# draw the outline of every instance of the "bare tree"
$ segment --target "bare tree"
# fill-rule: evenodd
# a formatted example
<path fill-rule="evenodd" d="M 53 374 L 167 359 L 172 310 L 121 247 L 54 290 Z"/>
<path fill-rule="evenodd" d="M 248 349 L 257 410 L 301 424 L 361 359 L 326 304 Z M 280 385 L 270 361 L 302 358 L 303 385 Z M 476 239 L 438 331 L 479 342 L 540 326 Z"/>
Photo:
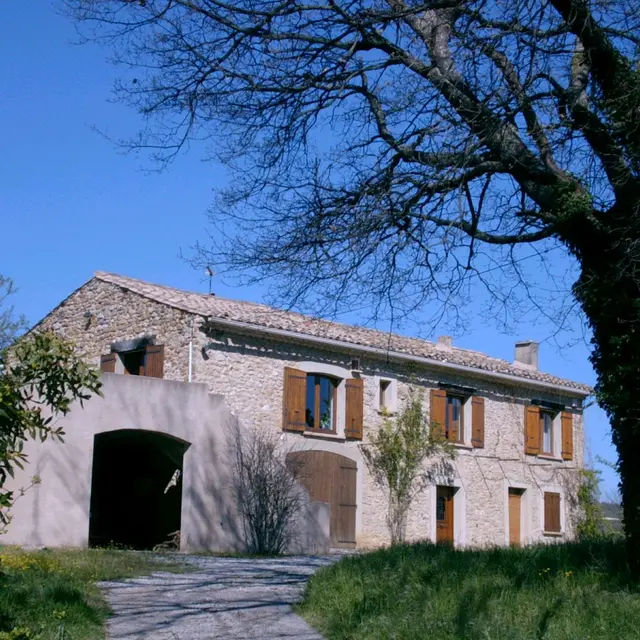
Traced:
<path fill-rule="evenodd" d="M 26 328 L 27 324 L 24 316 L 16 316 L 13 306 L 9 304 L 9 299 L 16 291 L 13 280 L 0 274 L 0 351 L 9 346 L 19 333 Z"/>
<path fill-rule="evenodd" d="M 406 404 L 396 418 L 385 417 L 381 428 L 370 437 L 369 441 L 360 446 L 366 464 L 376 484 L 386 493 L 388 504 L 387 522 L 392 544 L 405 542 L 407 518 L 412 501 L 432 482 L 424 462 L 429 458 L 434 458 L 437 465 L 441 466 L 446 460 L 454 457 L 455 450 L 439 436 L 435 435 L 425 419 L 421 393 L 414 390 L 410 395 Z"/>
<path fill-rule="evenodd" d="M 222 193 L 211 215 L 219 227 L 212 247 L 203 247 L 202 259 L 248 273 L 250 279 L 270 278 L 288 303 L 336 306 L 371 303 L 375 313 L 408 314 L 421 307 L 460 319 L 469 296 L 480 296 L 494 315 L 509 314 L 531 304 L 562 324 L 573 305 L 580 308 L 591 330 L 599 400 L 609 415 L 619 459 L 626 530 L 633 573 L 640 576 L 640 468 L 635 461 L 640 445 L 639 379 L 640 259 L 640 6 L 636 0 L 323 0 L 65 0 L 88 37 L 104 38 L 113 48 L 116 60 L 132 66 L 137 75 L 126 75 L 118 89 L 120 97 L 137 107 L 150 123 L 132 147 L 152 149 L 161 162 L 169 161 L 190 138 L 211 140 L 214 153 L 236 172 L 230 189 Z M 558 261 L 570 266 L 568 275 L 556 270 Z M 569 260 L 551 260 L 554 253 Z"/>
<path fill-rule="evenodd" d="M 296 522 L 304 507 L 305 493 L 298 481 L 298 467 L 286 463 L 286 452 L 280 445 L 279 433 L 275 430 L 261 429 L 246 430 L 236 424 L 228 431 L 228 447 L 233 486 L 242 519 L 246 550 L 251 553 L 263 555 L 276 555 L 284 552 L 293 540 Z"/>

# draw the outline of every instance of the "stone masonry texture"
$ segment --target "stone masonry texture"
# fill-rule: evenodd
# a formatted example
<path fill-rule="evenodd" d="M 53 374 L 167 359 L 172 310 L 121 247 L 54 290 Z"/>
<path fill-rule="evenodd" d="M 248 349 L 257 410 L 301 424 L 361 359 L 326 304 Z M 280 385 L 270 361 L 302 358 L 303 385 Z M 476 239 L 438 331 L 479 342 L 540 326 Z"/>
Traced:
<path fill-rule="evenodd" d="M 358 502 L 356 528 L 359 547 L 372 547 L 389 542 L 386 524 L 386 495 L 373 483 L 359 449 L 383 422 L 375 406 L 380 376 L 397 381 L 398 407 L 403 405 L 411 387 L 423 395 L 426 420 L 429 412 L 429 390 L 443 383 L 475 388 L 475 394 L 485 398 L 485 448 L 478 449 L 460 447 L 445 476 L 453 478 L 463 510 L 460 516 L 464 521 L 464 531 L 455 542 L 472 546 L 501 545 L 507 543 L 507 487 L 526 489 L 524 541 L 554 541 L 542 533 L 542 495 L 545 489 L 562 491 L 564 528 L 561 538 L 572 537 L 576 508 L 574 500 L 578 469 L 584 465 L 584 431 L 581 411 L 574 412 L 574 460 L 568 461 L 524 455 L 524 406 L 531 398 L 569 405 L 588 387 L 550 377 L 538 379 L 563 383 L 564 389 L 542 391 L 526 385 L 531 372 L 525 372 L 521 382 L 499 383 L 484 375 L 482 368 L 472 374 L 452 374 L 422 366 L 395 363 L 371 356 L 360 357 L 365 396 L 364 443 L 346 441 L 342 438 L 289 434 L 283 438 L 291 448 L 330 450 L 355 460 L 358 465 Z M 182 381 L 188 380 L 189 344 L 193 341 L 192 381 L 205 383 L 211 392 L 222 395 L 231 411 L 248 427 L 282 430 L 283 369 L 306 363 L 349 369 L 352 352 L 266 337 L 258 329 L 240 331 L 207 322 L 205 313 L 187 311 L 172 304 L 171 299 L 161 303 L 127 286 L 128 278 L 120 284 L 96 277 L 72 294 L 42 321 L 37 328 L 52 330 L 75 343 L 85 361 L 98 367 L 101 355 L 109 352 L 112 343 L 150 335 L 165 348 L 164 378 Z M 433 538 L 434 532 L 435 485 L 443 474 L 436 469 L 438 461 L 428 461 L 426 470 L 435 480 L 415 499 L 408 518 L 407 531 L 409 539 Z"/>

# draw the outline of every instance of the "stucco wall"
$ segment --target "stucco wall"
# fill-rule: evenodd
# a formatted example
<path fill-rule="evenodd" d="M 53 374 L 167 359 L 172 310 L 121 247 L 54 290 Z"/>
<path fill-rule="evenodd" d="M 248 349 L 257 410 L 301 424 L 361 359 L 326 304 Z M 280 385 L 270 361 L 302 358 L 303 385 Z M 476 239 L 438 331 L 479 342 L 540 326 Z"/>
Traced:
<path fill-rule="evenodd" d="M 183 463 L 181 530 L 182 550 L 215 550 L 230 551 L 243 549 L 242 523 L 238 514 L 229 462 L 228 435 L 236 422 L 220 396 L 210 394 L 205 384 L 189 384 L 167 380 L 103 373 L 103 397 L 94 396 L 82 407 L 75 405 L 68 415 L 57 421 L 65 432 L 64 442 L 29 443 L 26 451 L 30 460 L 23 473 L 18 473 L 9 488 L 18 489 L 29 484 L 29 476 L 38 475 L 42 482 L 18 499 L 12 512 L 13 519 L 3 543 L 55 547 L 65 546 L 84 547 L 88 545 L 90 497 L 94 439 L 97 434 L 123 429 L 132 429 L 159 432 L 188 443 Z M 324 504 L 306 503 L 300 515 L 293 552 L 303 548 L 322 551 L 328 547 L 329 509 Z"/>
<path fill-rule="evenodd" d="M 432 468 L 437 461 L 430 461 L 426 468 L 433 476 L 433 484 L 415 500 L 408 522 L 409 538 L 434 538 L 435 484 L 451 482 L 457 486 L 457 543 L 474 545 L 503 544 L 507 541 L 506 509 L 508 485 L 526 489 L 524 533 L 526 540 L 554 540 L 542 536 L 542 493 L 546 490 L 562 490 L 565 535 L 572 535 L 571 488 L 576 478 L 576 468 L 584 463 L 584 444 L 582 414 L 574 414 L 574 460 L 570 462 L 524 456 L 524 401 L 534 398 L 570 404 L 570 398 L 517 385 L 496 384 L 480 376 L 455 376 L 439 371 L 364 358 L 362 363 L 365 397 L 365 438 L 379 426 L 381 418 L 375 408 L 379 376 L 396 379 L 399 406 L 405 401 L 410 385 L 424 392 L 425 414 L 429 411 L 429 389 L 443 383 L 471 386 L 485 399 L 485 448 L 474 450 L 461 448 L 451 465 L 454 471 L 445 478 Z M 206 335 L 202 330 L 202 320 L 100 281 L 94 280 L 74 294 L 45 321 L 44 325 L 75 341 L 89 361 L 97 363 L 101 353 L 107 353 L 111 342 L 152 334 L 165 346 L 165 377 L 177 380 L 187 380 L 189 341 L 193 335 L 193 380 L 205 383 L 211 392 L 224 396 L 225 402 L 244 425 L 281 429 L 282 413 L 283 370 L 285 366 L 305 366 L 315 362 L 319 371 L 328 367 L 348 368 L 351 354 L 270 340 L 263 337 L 237 334 L 225 329 L 210 328 Z M 314 448 L 332 450 L 358 462 L 357 500 L 358 504 L 356 528 L 360 546 L 372 546 L 388 541 L 385 497 L 372 481 L 363 462 L 358 443 L 339 438 L 315 437 L 287 434 L 284 439 L 290 448 Z M 83 316 L 87 309 L 96 315 L 90 324 Z"/>

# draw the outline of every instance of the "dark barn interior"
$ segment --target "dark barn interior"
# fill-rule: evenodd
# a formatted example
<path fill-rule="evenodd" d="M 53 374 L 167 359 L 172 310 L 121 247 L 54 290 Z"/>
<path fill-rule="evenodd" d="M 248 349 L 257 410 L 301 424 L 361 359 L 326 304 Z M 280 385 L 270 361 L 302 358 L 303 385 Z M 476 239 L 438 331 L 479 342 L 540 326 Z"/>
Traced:
<path fill-rule="evenodd" d="M 183 456 L 189 444 L 161 433 L 136 430 L 119 430 L 95 435 L 94 446 L 90 509 L 89 545 L 93 547 L 114 545 L 135 549 L 150 549 L 159 544 L 167 542 L 173 533 L 180 530 L 181 516 Z"/>

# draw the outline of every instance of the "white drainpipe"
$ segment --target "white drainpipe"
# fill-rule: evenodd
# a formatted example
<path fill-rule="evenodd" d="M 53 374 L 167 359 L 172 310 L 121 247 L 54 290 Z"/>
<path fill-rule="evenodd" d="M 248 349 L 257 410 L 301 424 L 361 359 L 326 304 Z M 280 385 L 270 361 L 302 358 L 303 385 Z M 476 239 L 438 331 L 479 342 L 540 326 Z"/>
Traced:
<path fill-rule="evenodd" d="M 192 382 L 193 362 L 193 339 L 194 325 L 195 317 L 192 317 L 191 324 L 191 335 L 189 344 L 188 361 L 188 382 L 190 383 Z"/>

